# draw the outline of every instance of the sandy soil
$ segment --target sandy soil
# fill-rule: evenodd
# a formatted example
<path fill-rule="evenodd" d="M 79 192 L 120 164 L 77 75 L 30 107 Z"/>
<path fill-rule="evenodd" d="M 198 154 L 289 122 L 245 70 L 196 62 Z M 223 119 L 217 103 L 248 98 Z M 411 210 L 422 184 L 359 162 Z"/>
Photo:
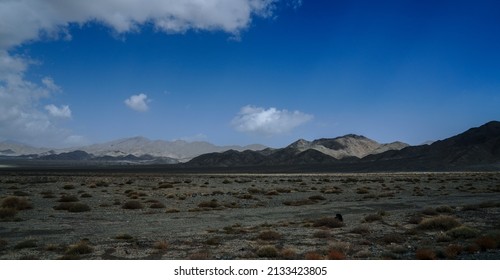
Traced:
<path fill-rule="evenodd" d="M 179 174 L 29 174 L 11 172 L 0 176 L 0 259 L 307 259 L 500 259 L 500 173 L 397 173 L 375 174 Z M 336 213 L 343 215 L 343 223 L 334 218 Z"/>

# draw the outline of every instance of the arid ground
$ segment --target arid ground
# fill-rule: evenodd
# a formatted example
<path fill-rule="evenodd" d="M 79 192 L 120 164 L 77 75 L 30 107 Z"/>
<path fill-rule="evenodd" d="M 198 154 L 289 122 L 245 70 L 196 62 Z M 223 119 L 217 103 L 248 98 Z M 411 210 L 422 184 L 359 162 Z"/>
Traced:
<path fill-rule="evenodd" d="M 386 173 L 362 174 L 209 174 L 115 173 L 47 173 L 4 172 L 0 176 L 0 259 L 500 259 L 500 173 Z M 343 216 L 343 223 L 335 218 L 337 212 Z"/>

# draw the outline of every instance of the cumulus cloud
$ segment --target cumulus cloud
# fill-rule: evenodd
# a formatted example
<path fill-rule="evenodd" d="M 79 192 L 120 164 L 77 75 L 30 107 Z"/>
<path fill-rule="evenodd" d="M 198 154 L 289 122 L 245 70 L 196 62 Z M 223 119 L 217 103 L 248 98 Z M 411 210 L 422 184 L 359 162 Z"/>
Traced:
<path fill-rule="evenodd" d="M 241 109 L 237 116 L 231 122 L 234 128 L 238 131 L 260 134 L 269 136 L 289 132 L 295 128 L 313 119 L 313 115 L 306 114 L 299 111 L 278 110 L 278 109 L 272 107 L 267 109 L 248 105 Z"/>
<path fill-rule="evenodd" d="M 4 48 L 14 46 L 29 40 L 35 40 L 42 36 L 52 38 L 67 37 L 69 24 L 83 24 L 90 21 L 100 22 L 112 28 L 119 33 L 135 31 L 144 23 L 152 23 L 157 30 L 168 32 L 183 32 L 190 29 L 203 30 L 221 30 L 234 34 L 247 27 L 251 21 L 252 15 L 266 16 L 270 15 L 276 0 L 126 0 L 93 0 L 77 1 L 55 0 L 19 0 L 15 1 L 0 1 L 0 48 Z"/>
<path fill-rule="evenodd" d="M 140 93 L 140 94 L 131 96 L 123 102 L 128 106 L 128 107 L 136 111 L 143 112 L 147 111 L 149 110 L 148 103 L 151 101 L 148 99 L 146 94 Z"/>
<path fill-rule="evenodd" d="M 71 118 L 71 111 L 69 107 L 70 106 L 64 105 L 58 108 L 56 105 L 52 104 L 48 105 L 46 105 L 45 108 L 48 111 L 51 116 L 59 118 Z"/>

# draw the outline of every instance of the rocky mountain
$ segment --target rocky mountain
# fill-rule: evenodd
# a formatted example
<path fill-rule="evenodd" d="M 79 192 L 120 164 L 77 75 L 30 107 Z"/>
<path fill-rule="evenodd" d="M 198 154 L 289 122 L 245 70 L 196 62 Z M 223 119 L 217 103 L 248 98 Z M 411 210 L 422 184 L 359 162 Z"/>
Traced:
<path fill-rule="evenodd" d="M 15 156 L 31 154 L 39 154 L 48 152 L 51 149 L 45 148 L 37 148 L 27 145 L 13 141 L 4 141 L 0 142 L 0 156 Z"/>
<path fill-rule="evenodd" d="M 332 138 L 324 138 L 312 141 L 301 139 L 282 149 L 268 149 L 260 151 L 247 151 L 240 153 L 233 151 L 222 153 L 215 153 L 205 154 L 195 158 L 189 162 L 189 165 L 202 166 L 229 166 L 240 165 L 244 166 L 257 165 L 283 165 L 306 164 L 321 164 L 334 163 L 343 160 L 347 161 L 361 158 L 373 154 L 381 153 L 390 150 L 398 150 L 408 146 L 407 144 L 400 142 L 396 142 L 388 144 L 381 144 L 363 136 L 351 134 L 340 137 Z"/>

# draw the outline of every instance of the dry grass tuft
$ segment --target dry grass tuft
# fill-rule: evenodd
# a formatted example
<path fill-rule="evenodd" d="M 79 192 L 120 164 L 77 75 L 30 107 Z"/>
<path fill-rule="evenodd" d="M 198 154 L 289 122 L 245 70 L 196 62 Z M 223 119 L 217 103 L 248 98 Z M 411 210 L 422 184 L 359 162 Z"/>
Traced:
<path fill-rule="evenodd" d="M 215 200 L 205 201 L 198 204 L 198 207 L 203 208 L 217 208 L 221 206 L 217 201 L 217 200 L 213 199 Z"/>
<path fill-rule="evenodd" d="M 497 248 L 497 243 L 495 239 L 489 236 L 481 236 L 475 240 L 475 244 L 479 246 L 483 251 Z"/>
<path fill-rule="evenodd" d="M 18 210 L 14 208 L 0 208 L 0 219 L 6 219 L 13 218 L 18 212 Z"/>
<path fill-rule="evenodd" d="M 61 202 L 76 202 L 80 200 L 75 196 L 71 195 L 67 196 L 63 196 L 58 200 L 56 201 Z"/>
<path fill-rule="evenodd" d="M 322 227 L 335 228 L 339 228 L 344 226 L 344 223 L 337 219 L 333 217 L 324 217 L 314 221 L 313 226 L 316 227 Z"/>
<path fill-rule="evenodd" d="M 445 256 L 449 259 L 455 259 L 457 256 L 463 252 L 463 248 L 461 245 L 457 244 L 449 244 L 446 248 L 444 252 Z"/>
<path fill-rule="evenodd" d="M 441 230 L 446 231 L 452 229 L 461 225 L 454 217 L 448 216 L 444 216 L 440 216 L 424 219 L 418 224 L 417 228 L 421 230 Z"/>
<path fill-rule="evenodd" d="M 71 212 L 77 213 L 78 212 L 84 212 L 89 211 L 92 209 L 87 205 L 82 203 L 68 202 L 63 202 L 58 205 L 53 207 L 54 210 L 65 210 Z"/>
<path fill-rule="evenodd" d="M 344 260 L 346 259 L 346 255 L 342 252 L 337 250 L 332 249 L 334 250 L 330 250 L 327 257 L 328 257 L 329 260 Z"/>
<path fill-rule="evenodd" d="M 93 248 L 90 246 L 89 245 L 87 241 L 82 240 L 82 241 L 79 242 L 75 244 L 69 246 L 69 248 L 65 251 L 65 255 L 68 256 L 75 256 L 89 254 L 93 252 Z"/>
<path fill-rule="evenodd" d="M 432 249 L 426 248 L 421 248 L 416 250 L 415 257 L 418 260 L 432 260 L 436 259 L 436 254 Z"/>
<path fill-rule="evenodd" d="M 275 246 L 269 245 L 267 246 L 265 246 L 258 249 L 256 253 L 258 257 L 265 258 L 276 258 L 278 255 L 278 251 Z"/>
<path fill-rule="evenodd" d="M 325 257 L 317 252 L 313 251 L 312 252 L 308 252 L 304 254 L 304 259 L 307 260 L 323 260 L 324 258 Z"/>
<path fill-rule="evenodd" d="M 134 238 L 134 237 L 128 234 L 119 234 L 121 235 L 117 235 L 115 238 L 115 239 L 122 240 L 133 240 Z"/>
<path fill-rule="evenodd" d="M 277 240 L 281 239 L 282 235 L 278 232 L 270 230 L 268 231 L 264 231 L 260 233 L 257 237 L 258 239 L 263 240 L 271 241 L 273 240 Z"/>
<path fill-rule="evenodd" d="M 282 259 L 291 260 L 295 259 L 297 258 L 297 254 L 295 250 L 291 248 L 286 248 L 281 251 L 280 256 Z"/>
<path fill-rule="evenodd" d="M 17 210 L 21 210 L 32 209 L 33 207 L 31 203 L 25 198 L 15 197 L 17 196 L 6 197 L 2 202 L 1 207 L 4 208 L 8 208 Z"/>
<path fill-rule="evenodd" d="M 316 232 L 313 234 L 313 237 L 322 239 L 326 239 L 331 237 L 332 235 L 329 231 L 325 230 L 321 230 Z"/>
<path fill-rule="evenodd" d="M 134 210 L 136 209 L 140 209 L 144 208 L 144 207 L 141 202 L 137 201 L 134 201 L 133 200 L 125 202 L 122 206 L 123 209 L 130 209 Z"/>
<path fill-rule="evenodd" d="M 370 214 L 366 216 L 365 215 L 364 220 L 365 222 L 369 222 L 369 223 L 377 221 L 381 221 L 383 219 L 382 215 L 378 214 Z"/>
<path fill-rule="evenodd" d="M 151 203 L 150 208 L 157 209 L 166 208 L 166 207 L 163 203 L 159 202 L 156 202 L 152 204 Z"/>
<path fill-rule="evenodd" d="M 446 236 L 447 235 L 455 239 L 467 239 L 476 237 L 479 233 L 479 231 L 477 230 L 464 225 L 463 225 L 452 229 L 446 232 Z"/>
<path fill-rule="evenodd" d="M 15 245 L 14 249 L 34 248 L 37 247 L 37 241 L 33 239 L 29 239 L 20 242 Z"/>
<path fill-rule="evenodd" d="M 153 248 L 161 251 L 166 251 L 168 249 L 169 245 L 168 241 L 164 240 L 158 240 L 158 241 L 154 243 Z"/>

